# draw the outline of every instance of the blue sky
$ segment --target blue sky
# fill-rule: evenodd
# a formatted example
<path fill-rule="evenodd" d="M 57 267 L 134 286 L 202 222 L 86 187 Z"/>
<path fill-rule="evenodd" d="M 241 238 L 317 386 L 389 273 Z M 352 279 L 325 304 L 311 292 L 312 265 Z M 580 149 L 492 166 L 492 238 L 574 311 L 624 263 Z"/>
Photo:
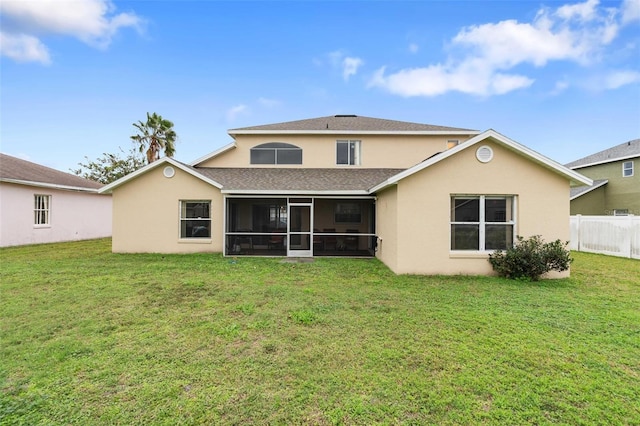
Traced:
<path fill-rule="evenodd" d="M 336 114 L 350 114 L 484 130 L 492 128 L 562 164 L 640 136 L 640 0 L 604 1 L 363 1 L 233 2 L 209 1 L 3 0 L 0 4 L 0 151 L 65 171 L 85 159 L 131 147 L 132 123 L 146 118 L 146 112 L 156 112 L 175 123 L 178 140 L 175 158 L 187 163 L 231 142 L 227 129 Z"/>

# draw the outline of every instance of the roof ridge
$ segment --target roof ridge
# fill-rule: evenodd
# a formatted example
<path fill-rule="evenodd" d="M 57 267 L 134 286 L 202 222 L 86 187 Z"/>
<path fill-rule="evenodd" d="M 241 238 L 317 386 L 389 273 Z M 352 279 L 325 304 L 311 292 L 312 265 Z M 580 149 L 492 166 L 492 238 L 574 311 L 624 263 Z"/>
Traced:
<path fill-rule="evenodd" d="M 232 134 L 247 131 L 365 131 L 389 131 L 387 132 L 432 131 L 477 132 L 476 130 L 445 126 L 389 119 L 355 115 L 356 114 L 338 114 L 333 115 L 252 126 L 230 129 L 228 133 Z"/>

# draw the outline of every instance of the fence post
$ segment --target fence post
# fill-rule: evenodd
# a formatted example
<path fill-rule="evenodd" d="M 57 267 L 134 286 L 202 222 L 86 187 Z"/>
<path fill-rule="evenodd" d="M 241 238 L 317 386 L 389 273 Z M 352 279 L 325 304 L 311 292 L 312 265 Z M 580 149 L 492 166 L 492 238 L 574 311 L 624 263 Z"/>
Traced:
<path fill-rule="evenodd" d="M 632 236 L 633 226 L 633 220 L 634 216 L 633 214 L 629 214 L 627 220 L 627 232 L 625 233 L 628 237 L 628 241 L 629 243 L 627 249 L 627 256 L 628 258 L 632 258 L 633 250 L 633 240 Z"/>
<path fill-rule="evenodd" d="M 576 225 L 577 245 L 577 251 L 581 251 L 581 224 L 581 214 L 577 214 L 576 217 Z"/>

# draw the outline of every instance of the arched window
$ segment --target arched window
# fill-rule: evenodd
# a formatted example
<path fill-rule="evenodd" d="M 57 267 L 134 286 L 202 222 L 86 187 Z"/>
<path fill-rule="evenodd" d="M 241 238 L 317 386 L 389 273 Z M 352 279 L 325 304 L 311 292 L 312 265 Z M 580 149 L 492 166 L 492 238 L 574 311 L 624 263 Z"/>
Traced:
<path fill-rule="evenodd" d="M 273 142 L 259 145 L 252 148 L 250 154 L 250 164 L 302 164 L 302 149 L 294 145 L 285 143 Z"/>

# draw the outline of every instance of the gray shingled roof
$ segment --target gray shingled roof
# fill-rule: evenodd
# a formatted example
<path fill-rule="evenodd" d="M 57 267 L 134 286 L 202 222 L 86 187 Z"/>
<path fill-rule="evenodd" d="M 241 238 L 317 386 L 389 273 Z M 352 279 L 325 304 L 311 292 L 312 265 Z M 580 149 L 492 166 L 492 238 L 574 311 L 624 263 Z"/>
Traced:
<path fill-rule="evenodd" d="M 34 163 L 4 154 L 0 154 L 0 181 L 13 180 L 64 186 L 71 187 L 91 189 L 97 189 L 103 186 L 102 184 L 82 178 L 73 174 L 67 173 Z"/>
<path fill-rule="evenodd" d="M 589 186 L 590 185 L 584 185 L 570 188 L 570 201 L 600 187 L 608 183 L 608 180 L 604 179 L 600 180 L 594 180 L 593 185 Z"/>
<path fill-rule="evenodd" d="M 408 122 L 351 115 L 335 115 L 301 120 L 233 129 L 229 130 L 229 134 L 240 133 L 244 131 L 354 131 L 409 132 L 427 132 L 434 131 L 459 132 L 469 133 L 470 132 L 478 132 L 474 130 Z"/>
<path fill-rule="evenodd" d="M 640 157 L 640 139 L 635 139 L 596 153 L 564 165 L 570 168 L 577 168 L 591 164 L 598 163 L 603 163 L 615 161 L 625 158 Z"/>
<path fill-rule="evenodd" d="M 333 169 L 320 168 L 316 169 L 282 168 L 201 168 L 192 168 L 204 176 L 221 184 L 224 190 L 278 191 L 365 191 L 405 169 Z"/>

